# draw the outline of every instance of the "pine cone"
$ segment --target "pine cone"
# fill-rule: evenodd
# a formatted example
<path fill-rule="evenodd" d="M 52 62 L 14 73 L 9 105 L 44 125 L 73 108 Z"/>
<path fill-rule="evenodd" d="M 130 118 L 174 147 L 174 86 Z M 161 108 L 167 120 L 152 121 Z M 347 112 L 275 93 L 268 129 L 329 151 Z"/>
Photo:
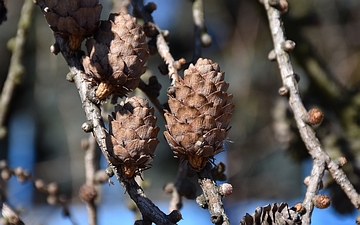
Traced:
<path fill-rule="evenodd" d="M 57 34 L 68 40 L 68 44 L 71 50 L 76 50 L 80 47 L 81 43 L 85 37 L 93 36 L 92 35 L 98 26 L 102 7 L 98 0 L 37 0 L 37 4 L 40 6 L 51 29 Z"/>
<path fill-rule="evenodd" d="M 224 81 L 224 72 L 220 72 L 218 64 L 214 63 L 210 60 L 200 58 L 195 65 L 191 64 L 188 69 L 184 71 L 184 79 L 180 79 L 175 85 L 175 90 L 167 95 L 169 98 L 168 103 L 171 112 L 166 112 L 165 117 L 167 125 L 164 135 L 175 155 L 183 160 L 187 160 L 192 168 L 196 170 L 201 170 L 206 164 L 209 159 L 211 159 L 223 149 L 223 143 L 227 136 L 230 127 L 228 127 L 232 115 L 230 112 L 234 109 L 234 105 L 230 102 L 233 96 L 226 93 L 229 84 Z"/>
<path fill-rule="evenodd" d="M 143 170 L 147 169 L 153 158 L 155 149 L 158 143 L 157 135 L 159 131 L 159 127 L 155 127 L 156 119 L 154 115 L 154 108 L 149 108 L 148 100 L 137 97 L 130 98 L 127 98 L 126 101 L 115 106 L 115 113 L 111 116 L 109 116 L 109 134 L 106 140 L 108 149 L 113 153 L 115 159 L 114 164 L 120 167 L 125 177 L 130 178 L 138 174 Z"/>
<path fill-rule="evenodd" d="M 127 14 L 110 14 L 108 21 L 102 21 L 100 26 L 93 38 L 89 39 L 86 43 L 87 48 L 90 55 L 83 58 L 83 64 L 86 74 L 93 80 L 97 87 L 95 95 L 99 99 L 104 101 L 111 93 L 117 97 L 123 97 L 138 86 L 140 80 L 140 76 L 144 73 L 146 69 L 144 65 L 149 55 L 148 48 L 146 41 L 146 37 L 140 25 L 136 24 L 136 19 Z"/>
<path fill-rule="evenodd" d="M 289 208 L 287 203 L 282 203 L 278 204 L 276 203 L 271 206 L 270 204 L 266 206 L 262 207 L 257 207 L 255 211 L 252 215 L 248 214 L 245 215 L 240 222 L 240 225 L 258 225 L 267 224 L 288 225 L 297 225 L 301 224 L 301 221 L 298 215 L 298 211 L 297 213 L 293 208 Z"/>

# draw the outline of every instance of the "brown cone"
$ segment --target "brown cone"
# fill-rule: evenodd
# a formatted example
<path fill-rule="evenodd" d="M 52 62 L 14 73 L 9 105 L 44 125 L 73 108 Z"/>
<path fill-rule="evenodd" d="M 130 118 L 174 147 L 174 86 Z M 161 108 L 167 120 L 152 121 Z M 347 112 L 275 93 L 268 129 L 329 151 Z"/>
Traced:
<path fill-rule="evenodd" d="M 128 98 L 123 102 L 115 106 L 115 111 L 112 116 L 109 116 L 109 134 L 106 140 L 108 149 L 113 153 L 115 160 L 114 164 L 120 167 L 125 177 L 130 178 L 138 174 L 143 170 L 147 169 L 153 158 L 155 149 L 158 143 L 157 135 L 159 131 L 159 127 L 155 127 L 156 119 L 154 115 L 154 109 L 149 107 L 148 100 L 137 97 L 131 97 L 133 98 Z"/>
<path fill-rule="evenodd" d="M 174 93 L 169 95 L 168 103 L 171 112 L 165 112 L 166 126 L 166 130 L 163 134 L 176 156 L 184 160 L 188 160 L 191 167 L 196 170 L 200 170 L 206 165 L 207 161 L 223 150 L 223 143 L 226 138 L 230 128 L 229 123 L 232 116 L 230 112 L 234 109 L 234 105 L 230 102 L 233 96 L 226 93 L 229 84 L 224 81 L 224 72 L 220 72 L 218 64 L 214 63 L 210 60 L 200 58 L 195 65 L 191 64 L 188 69 L 184 71 L 184 79 L 180 79 L 175 85 L 176 87 Z"/>
<path fill-rule="evenodd" d="M 84 38 L 92 35 L 98 26 L 102 7 L 98 0 L 37 0 L 37 4 L 40 6 L 51 29 L 57 34 L 68 40 L 68 44 L 71 50 L 77 50 L 80 46 Z"/>
<path fill-rule="evenodd" d="M 91 78 L 97 86 L 96 97 L 102 100 L 106 99 L 111 93 L 118 97 L 124 97 L 129 92 L 135 89 L 139 85 L 140 77 L 146 70 L 144 66 L 149 55 L 148 48 L 146 41 L 146 37 L 140 25 L 136 24 L 136 19 L 127 14 L 110 14 L 109 20 L 100 22 L 102 23 L 93 38 L 89 39 L 86 44 L 90 56 L 83 57 L 83 64 L 86 74 Z"/>

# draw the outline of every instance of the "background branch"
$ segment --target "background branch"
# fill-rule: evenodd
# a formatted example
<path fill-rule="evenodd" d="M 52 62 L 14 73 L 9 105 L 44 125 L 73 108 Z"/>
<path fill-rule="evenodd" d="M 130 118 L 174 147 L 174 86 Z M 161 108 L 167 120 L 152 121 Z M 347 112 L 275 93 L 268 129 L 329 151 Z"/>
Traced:
<path fill-rule="evenodd" d="M 194 25 L 194 49 L 193 58 L 192 62 L 195 63 L 201 57 L 202 53 L 202 45 L 201 36 L 205 29 L 204 20 L 203 5 L 203 1 L 201 0 L 194 0 L 193 3 L 192 10 Z"/>
<path fill-rule="evenodd" d="M 96 161 L 98 158 L 96 152 L 97 148 L 96 147 L 97 145 L 95 139 L 91 133 L 88 139 L 82 140 L 82 147 L 84 148 L 85 152 L 84 158 L 85 172 L 86 181 L 84 185 L 80 188 L 79 195 L 81 199 L 85 202 L 87 210 L 88 220 L 88 225 L 97 225 L 97 205 L 95 200 L 98 196 L 98 192 L 99 186 L 95 182 L 95 175 L 98 168 L 98 164 Z"/>
<path fill-rule="evenodd" d="M 9 70 L 0 98 L 0 139 L 6 135 L 5 121 L 7 114 L 9 110 L 11 100 L 14 94 L 15 87 L 21 83 L 23 72 L 24 74 L 24 68 L 22 64 L 22 59 L 27 38 L 27 34 L 31 26 L 34 4 L 32 0 L 25 0 L 21 10 L 20 18 L 18 24 L 18 28 L 17 33 L 15 38 L 9 40 L 8 45 L 12 52 L 12 55 L 10 63 Z"/>

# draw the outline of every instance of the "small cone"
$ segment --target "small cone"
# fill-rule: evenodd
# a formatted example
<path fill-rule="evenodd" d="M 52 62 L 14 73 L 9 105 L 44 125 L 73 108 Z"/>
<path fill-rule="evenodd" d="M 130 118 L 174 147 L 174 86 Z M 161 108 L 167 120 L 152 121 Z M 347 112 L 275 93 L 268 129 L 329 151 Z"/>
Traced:
<path fill-rule="evenodd" d="M 156 147 L 159 142 L 157 136 L 159 129 L 155 124 L 157 119 L 154 115 L 154 109 L 149 107 L 147 100 L 137 97 L 133 97 L 115 106 L 115 111 L 112 116 L 109 116 L 109 134 L 106 140 L 109 151 L 112 152 L 115 159 L 115 165 L 120 167 L 125 177 L 129 178 L 133 177 L 149 167 L 149 164 L 152 160 L 154 156 L 154 152 Z"/>
<path fill-rule="evenodd" d="M 140 76 L 147 70 L 144 66 L 149 56 L 148 47 L 146 41 L 146 37 L 140 25 L 136 24 L 136 19 L 127 14 L 110 14 L 109 20 L 100 22 L 102 23 L 92 39 L 90 39 L 85 43 L 90 55 L 83 58 L 83 64 L 86 74 L 90 77 L 97 88 L 95 95 L 98 99 L 103 100 L 112 94 L 116 97 L 124 97 L 129 92 L 135 89 L 138 85 L 140 81 Z"/>
<path fill-rule="evenodd" d="M 180 79 L 175 85 L 176 88 L 173 94 L 168 95 L 169 98 L 168 103 L 170 108 L 170 112 L 165 112 L 166 128 L 164 135 L 171 148 L 176 156 L 183 160 L 187 160 L 192 168 L 196 170 L 201 170 L 205 166 L 209 159 L 211 159 L 223 149 L 223 143 L 226 138 L 230 128 L 229 123 L 232 116 L 231 112 L 235 106 L 230 102 L 233 96 L 226 93 L 229 84 L 224 81 L 224 72 L 220 72 L 218 64 L 214 63 L 210 60 L 200 58 L 195 65 L 191 64 L 188 69 L 184 71 L 184 79 Z"/>

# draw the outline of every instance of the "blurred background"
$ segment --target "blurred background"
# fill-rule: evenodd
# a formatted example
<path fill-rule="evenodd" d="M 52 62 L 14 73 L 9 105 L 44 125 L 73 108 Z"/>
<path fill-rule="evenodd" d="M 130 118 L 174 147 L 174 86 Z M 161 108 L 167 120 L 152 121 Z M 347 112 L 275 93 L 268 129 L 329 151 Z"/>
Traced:
<path fill-rule="evenodd" d="M 236 106 L 231 124 L 232 128 L 224 152 L 218 155 L 216 162 L 224 162 L 227 166 L 227 181 L 234 186 L 233 194 L 223 200 L 233 224 L 237 224 L 246 213 L 254 213 L 255 207 L 277 202 L 287 202 L 291 205 L 301 201 L 305 192 L 303 178 L 309 174 L 312 163 L 298 134 L 286 98 L 279 97 L 278 90 L 282 85 L 277 64 L 268 60 L 268 54 L 273 47 L 265 11 L 259 1 L 237 0 L 206 0 L 204 4 L 205 25 L 213 41 L 212 46 L 203 49 L 203 56 L 219 63 L 221 70 L 225 72 L 225 80 L 230 83 L 229 93 L 234 95 L 233 101 Z M 69 69 L 61 55 L 55 56 L 48 50 L 54 39 L 39 7 L 35 7 L 34 15 L 23 59 L 25 73 L 12 101 L 6 122 L 8 133 L 0 142 L 0 159 L 7 159 L 11 167 L 21 166 L 32 173 L 36 178 L 58 183 L 59 191 L 71 199 L 70 211 L 78 224 L 86 224 L 86 208 L 78 197 L 79 187 L 85 182 L 84 151 L 80 146 L 81 139 L 89 137 L 80 129 L 85 117 L 76 87 L 65 79 Z M 327 152 L 334 158 L 345 156 L 349 163 L 343 168 L 356 188 L 360 189 L 360 94 L 360 2 L 355 0 L 289 0 L 289 12 L 283 15 L 287 37 L 296 42 L 297 46 L 291 54 L 294 70 L 301 77 L 299 85 L 306 109 L 317 107 L 324 111 L 325 119 L 317 131 L 317 135 Z M 193 53 L 193 41 L 192 2 L 184 0 L 154 0 L 158 7 L 152 15 L 160 28 L 169 31 L 168 44 L 175 59 L 184 58 L 190 63 Z M 61 207 L 46 205 L 46 196 L 35 191 L 30 184 L 19 184 L 15 177 L 7 183 L 2 183 L 10 204 L 15 208 L 24 210 L 21 216 L 27 224 L 70 224 L 69 220 L 61 216 Z M 166 212 L 170 198 L 162 189 L 165 184 L 176 180 L 178 162 L 173 156 L 163 137 L 164 121 L 158 113 L 158 126 L 162 129 L 158 137 L 161 142 L 157 149 L 152 168 L 144 172 L 143 176 L 149 186 L 145 191 L 148 197 L 154 201 Z M 324 210 L 315 210 L 312 224 L 354 224 L 357 214 L 341 190 L 327 175 L 324 179 L 326 188 L 320 191 L 332 197 L 332 207 Z M 114 180 L 115 185 L 103 185 L 99 212 L 101 224 L 114 224 L 121 218 L 123 224 L 132 224 L 134 214 L 126 208 L 128 199 L 120 184 Z M 11 53 L 7 47 L 7 42 L 16 35 L 17 25 L 23 0 L 7 1 L 7 20 L 0 27 L 0 88 L 7 76 Z M 184 219 L 178 224 L 210 224 L 208 212 L 195 205 L 193 201 L 185 201 L 182 212 Z M 163 61 L 157 54 L 148 58 L 148 71 L 141 77 L 146 81 L 152 75 L 157 76 L 163 87 L 159 98 L 162 103 L 166 102 L 166 90 L 169 84 L 169 77 L 161 75 L 157 68 Z M 112 0 L 99 0 L 103 6 L 102 19 L 107 19 L 109 13 L 114 12 Z M 135 94 L 142 95 L 141 91 L 136 90 Z M 101 167 L 106 168 L 103 158 Z"/>

